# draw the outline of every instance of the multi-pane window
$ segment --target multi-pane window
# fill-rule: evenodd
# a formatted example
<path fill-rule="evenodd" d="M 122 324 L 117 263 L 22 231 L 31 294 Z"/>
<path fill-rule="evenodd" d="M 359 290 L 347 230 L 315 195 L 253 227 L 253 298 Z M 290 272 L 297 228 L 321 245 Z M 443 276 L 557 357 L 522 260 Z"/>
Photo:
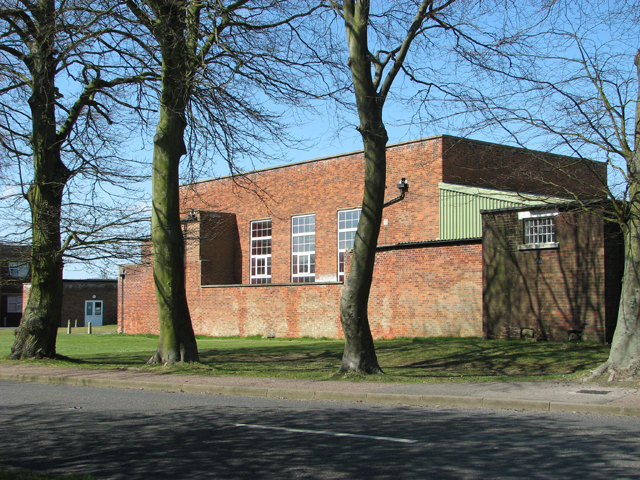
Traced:
<path fill-rule="evenodd" d="M 555 242 L 555 218 L 551 216 L 547 217 L 526 219 L 524 222 L 524 240 L 525 244 L 542 244 Z"/>
<path fill-rule="evenodd" d="M 526 211 L 518 211 L 518 219 L 523 221 L 519 228 L 522 233 L 521 242 L 518 242 L 517 249 L 522 250 L 540 249 L 559 248 L 556 233 L 556 217 L 560 214 L 556 208 L 548 208 Z"/>
<path fill-rule="evenodd" d="M 292 217 L 292 283 L 306 283 L 315 281 L 315 214 Z"/>
<path fill-rule="evenodd" d="M 361 213 L 361 209 L 355 209 L 351 210 L 338 211 L 338 281 L 344 281 L 345 265 L 344 259 L 346 250 L 353 247 L 356 232 Z"/>
<path fill-rule="evenodd" d="M 271 283 L 272 224 L 270 219 L 264 220 L 251 222 L 251 261 L 250 284 L 262 284 Z"/>
<path fill-rule="evenodd" d="M 7 313 L 21 313 L 22 311 L 22 296 L 7 296 Z"/>

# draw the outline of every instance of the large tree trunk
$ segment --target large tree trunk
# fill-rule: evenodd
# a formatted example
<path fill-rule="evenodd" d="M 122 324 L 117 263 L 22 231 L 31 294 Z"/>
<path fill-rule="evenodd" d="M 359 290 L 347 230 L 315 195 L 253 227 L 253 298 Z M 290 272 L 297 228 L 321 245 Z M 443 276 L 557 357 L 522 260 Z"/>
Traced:
<path fill-rule="evenodd" d="M 372 80 L 367 35 L 369 6 L 367 2 L 351 2 L 344 2 L 344 12 L 347 37 L 350 52 L 349 63 L 352 74 L 360 123 L 358 129 L 362 135 L 365 155 L 365 181 L 362 211 L 356 234 L 350 271 L 340 301 L 341 321 L 345 337 L 345 345 L 340 372 L 355 371 L 369 374 L 382 372 L 377 360 L 368 318 L 368 303 L 373 273 L 377 243 L 383 211 L 386 174 L 386 145 L 388 138 L 382 119 L 382 111 L 384 100 L 377 93 Z"/>
<path fill-rule="evenodd" d="M 37 169 L 36 180 L 29 190 L 28 195 L 32 218 L 31 288 L 20 325 L 16 333 L 16 338 L 11 350 L 11 358 L 16 359 L 38 357 L 55 357 L 57 331 L 60 324 L 62 304 L 62 278 L 63 268 L 60 238 L 60 215 L 62 195 L 66 178 L 66 169 L 58 157 L 48 151 L 45 155 L 34 154 Z M 48 170 L 50 174 L 43 174 L 41 170 Z"/>
<path fill-rule="evenodd" d="M 340 371 L 345 372 L 351 370 L 370 374 L 382 372 L 377 360 L 368 318 L 368 303 L 374 267 L 377 243 L 383 211 L 386 173 L 386 133 L 381 123 L 382 130 L 370 135 L 363 134 L 365 149 L 365 187 L 361 215 L 356 234 L 350 270 L 340 301 L 341 321 L 345 337 L 345 346 Z"/>
<path fill-rule="evenodd" d="M 55 1 L 44 0 L 39 3 L 39 16 L 34 17 L 43 35 L 36 38 L 31 47 L 31 61 L 29 65 L 32 76 L 32 94 L 29 101 L 31 111 L 33 132 L 31 137 L 34 165 L 34 180 L 27 195 L 32 217 L 31 291 L 11 351 L 11 358 L 52 357 L 56 356 L 56 338 L 61 316 L 62 298 L 62 274 L 63 268 L 60 235 L 60 226 L 62 195 L 70 173 L 60 159 L 60 147 L 56 132 L 55 107 L 55 84 L 56 62 L 53 41 L 55 33 Z"/>
<path fill-rule="evenodd" d="M 612 371 L 629 370 L 631 374 L 635 374 L 640 366 L 640 232 L 638 228 L 639 219 L 636 218 L 625 227 L 625 260 L 622 289 L 617 324 L 612 343 L 609 360 Z"/>
<path fill-rule="evenodd" d="M 163 72 L 160 105 L 160 117 L 154 140 L 152 183 L 152 239 L 154 251 L 153 271 L 157 301 L 160 331 L 158 349 L 149 362 L 156 363 L 197 362 L 199 358 L 197 346 L 188 308 L 185 289 L 184 240 L 181 228 L 179 205 L 179 160 L 186 152 L 184 133 L 186 126 L 185 115 L 188 97 L 188 77 L 190 73 L 186 56 L 184 5 L 173 3 L 172 11 L 163 18 L 163 31 L 160 40 L 163 57 Z"/>
<path fill-rule="evenodd" d="M 634 59 L 637 74 L 638 88 L 635 115 L 635 134 L 633 151 L 626 152 L 627 168 L 627 176 L 629 185 L 628 196 L 628 209 L 627 216 L 621 223 L 624 239 L 624 267 L 622 288 L 616 328 L 612 341 L 609 359 L 594 372 L 591 378 L 597 377 L 608 371 L 610 375 L 610 381 L 621 375 L 628 376 L 636 376 L 640 367 L 640 48 Z"/>

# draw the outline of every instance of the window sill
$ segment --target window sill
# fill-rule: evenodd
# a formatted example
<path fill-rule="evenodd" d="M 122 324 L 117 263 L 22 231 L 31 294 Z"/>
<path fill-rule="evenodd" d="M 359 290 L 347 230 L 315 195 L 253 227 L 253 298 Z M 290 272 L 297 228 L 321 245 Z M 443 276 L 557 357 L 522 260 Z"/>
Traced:
<path fill-rule="evenodd" d="M 547 243 L 537 243 L 517 245 L 517 250 L 520 251 L 532 250 L 551 249 L 555 249 L 559 248 L 559 242 L 549 242 Z"/>

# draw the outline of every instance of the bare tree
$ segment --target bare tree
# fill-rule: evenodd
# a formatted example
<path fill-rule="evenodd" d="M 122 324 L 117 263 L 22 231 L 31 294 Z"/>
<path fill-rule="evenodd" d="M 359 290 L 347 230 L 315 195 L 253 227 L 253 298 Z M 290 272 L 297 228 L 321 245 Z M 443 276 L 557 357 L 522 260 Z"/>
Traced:
<path fill-rule="evenodd" d="M 113 122 L 112 110 L 120 104 L 116 93 L 125 85 L 140 84 L 149 76 L 138 71 L 134 73 L 111 63 L 113 57 L 106 53 L 100 40 L 115 33 L 106 20 L 110 7 L 83 0 L 61 3 L 50 0 L 17 0 L 1 2 L 0 7 L 0 22 L 2 26 L 0 49 L 0 116 L 0 143 L 11 162 L 3 171 L 12 170 L 18 174 L 17 193 L 27 200 L 30 212 L 31 268 L 31 291 L 11 354 L 11 358 L 52 357 L 56 354 L 56 336 L 61 310 L 63 257 L 66 249 L 89 244 L 88 231 L 70 227 L 64 245 L 61 240 L 61 229 L 63 198 L 70 179 L 93 172 L 100 171 L 99 179 L 106 180 L 116 168 L 100 170 L 96 160 L 105 157 L 99 149 L 105 126 Z M 24 161 L 31 158 L 30 166 Z"/>
<path fill-rule="evenodd" d="M 611 380 L 621 375 L 637 376 L 640 366 L 640 196 L 640 52 L 636 27 L 640 18 L 640 3 L 629 1 L 608 3 L 585 0 L 578 2 L 554 2 L 548 6 L 523 3 L 518 13 L 521 25 L 526 25 L 515 42 L 497 47 L 492 56 L 481 56 L 469 49 L 460 49 L 461 57 L 476 69 L 476 89 L 467 91 L 466 104 L 481 117 L 476 125 L 484 128 L 498 127 L 511 141 L 573 156 L 584 161 L 599 160 L 608 163 L 608 181 L 604 178 L 593 187 L 610 199 L 609 207 L 603 210 L 599 203 L 595 211 L 590 203 L 583 202 L 582 207 L 620 225 L 624 239 L 624 264 L 623 283 L 616 328 L 608 361 L 594 371 L 594 378 L 608 372 Z M 542 21 L 531 22 L 538 14 Z"/>
<path fill-rule="evenodd" d="M 184 271 L 184 241 L 180 220 L 179 178 L 181 160 L 185 155 L 190 167 L 212 155 L 220 156 L 227 161 L 232 172 L 237 172 L 236 162 L 239 157 L 251 155 L 262 156 L 260 143 L 269 140 L 281 141 L 285 137 L 280 119 L 263 107 L 264 99 L 274 99 L 280 102 L 297 102 L 308 90 L 299 87 L 314 63 L 303 63 L 290 43 L 298 38 L 295 30 L 297 21 L 316 10 L 318 5 L 305 6 L 305 2 L 269 1 L 127 0 L 127 6 L 140 24 L 146 28 L 150 44 L 157 46 L 162 72 L 159 119 L 154 137 L 152 222 L 153 268 L 160 327 L 159 347 L 149 363 L 193 362 L 198 360 L 198 353 L 186 299 Z"/>
<path fill-rule="evenodd" d="M 413 45 L 423 55 L 429 52 L 429 44 L 435 41 L 432 37 L 449 29 L 454 31 L 459 27 L 446 18 L 454 11 L 455 0 L 444 0 L 437 2 L 431 0 L 383 3 L 349 0 L 331 2 L 333 9 L 344 21 L 349 52 L 348 64 L 351 74 L 360 124 L 357 128 L 363 139 L 365 160 L 365 180 L 362 212 L 355 239 L 351 267 L 340 302 L 341 320 L 345 336 L 345 346 L 340 371 L 355 371 L 372 374 L 382 372 L 377 359 L 368 320 L 368 302 L 373 273 L 376 249 L 384 205 L 386 170 L 386 145 L 388 138 L 383 118 L 383 110 L 392 86 L 398 75 L 406 75 L 411 80 L 419 80 L 405 64 Z M 430 82 L 428 77 L 420 82 Z M 416 46 L 421 39 L 425 42 Z"/>

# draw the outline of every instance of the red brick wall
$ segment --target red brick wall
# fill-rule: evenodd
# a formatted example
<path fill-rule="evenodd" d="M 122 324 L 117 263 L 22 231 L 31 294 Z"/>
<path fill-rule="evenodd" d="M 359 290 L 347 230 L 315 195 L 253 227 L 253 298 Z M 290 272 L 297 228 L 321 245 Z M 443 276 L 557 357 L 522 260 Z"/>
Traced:
<path fill-rule="evenodd" d="M 417 246 L 398 250 L 382 250 L 377 255 L 369 307 L 370 324 L 374 338 L 447 336 L 461 337 L 482 335 L 481 321 L 482 315 L 482 268 L 481 264 L 482 248 L 480 241 L 470 241 Z"/>
<path fill-rule="evenodd" d="M 114 280 L 99 280 L 63 280 L 63 293 L 62 310 L 59 325 L 66 328 L 70 319 L 73 327 L 76 323 L 77 319 L 77 326 L 84 326 L 84 309 L 86 300 L 103 300 L 103 325 L 115 325 L 119 317 L 117 298 L 119 287 Z M 25 308 L 29 295 L 31 284 L 23 284 L 23 309 Z"/>
<path fill-rule="evenodd" d="M 587 161 L 580 162 L 574 158 L 544 153 L 454 137 L 443 136 L 443 181 L 449 183 L 522 192 L 555 195 L 573 199 L 575 194 L 581 198 L 590 197 L 604 198 L 603 191 L 607 181 L 606 164 Z"/>
<path fill-rule="evenodd" d="M 481 290 L 482 286 L 481 246 L 479 241 L 445 244 L 441 243 L 380 251 L 377 256 L 369 309 L 371 327 L 374 338 L 384 338 L 426 336 L 480 336 L 482 332 Z M 266 285 L 200 286 L 198 282 L 198 262 L 187 262 L 187 293 L 191 317 L 196 334 L 215 336 L 254 335 L 282 337 L 296 337 L 300 336 L 342 338 L 339 314 L 339 298 L 343 288 L 342 283 Z M 136 268 L 126 267 L 124 304 L 120 309 L 120 330 L 126 333 L 158 333 L 158 325 L 150 266 Z"/>
<path fill-rule="evenodd" d="M 188 242 L 186 253 L 187 296 L 196 333 L 211 335 L 341 336 L 337 304 L 343 284 L 334 283 L 337 275 L 337 210 L 357 207 L 361 204 L 365 162 L 361 151 L 257 171 L 244 177 L 216 179 L 183 186 L 181 190 L 184 214 L 194 210 L 202 219 L 216 211 L 236 218 L 236 228 L 219 236 L 206 231 L 205 221 L 185 224 L 188 236 L 214 239 L 206 244 Z M 387 201 L 399 195 L 396 185 L 403 176 L 408 180 L 409 190 L 404 200 L 385 209 L 378 245 L 385 246 L 378 254 L 370 305 L 371 326 L 375 337 L 449 335 L 482 335 L 482 257 L 480 243 L 434 244 L 411 248 L 394 245 L 437 240 L 439 233 L 439 182 L 447 182 L 515 190 L 524 186 L 540 191 L 540 183 L 528 183 L 527 178 L 512 174 L 521 171 L 521 164 L 541 171 L 522 150 L 442 136 L 387 147 Z M 128 333 L 158 332 L 151 268 L 127 267 L 121 328 Z M 316 217 L 316 285 L 291 285 L 291 216 L 311 213 Z M 250 221 L 272 219 L 272 285 L 249 286 L 250 244 Z M 563 179 L 552 170 L 548 177 L 555 183 Z M 213 275 L 211 268 L 228 270 Z M 501 175 L 491 171 L 498 164 Z M 241 285 L 224 285 L 231 280 Z"/>
<path fill-rule="evenodd" d="M 558 249 L 518 250 L 517 245 L 523 243 L 523 222 L 519 219 L 516 211 L 487 213 L 483 215 L 484 310 L 483 323 L 486 336 L 490 338 L 519 338 L 523 328 L 535 330 L 537 336 L 554 340 L 568 340 L 568 330 L 582 330 L 584 339 L 599 341 L 610 340 L 613 330 L 606 322 L 607 317 L 615 316 L 615 312 L 607 312 L 607 308 L 617 308 L 615 302 L 607 302 L 605 266 L 605 243 L 603 221 L 598 216 L 582 212 L 561 212 L 556 218 L 556 240 L 559 244 Z M 611 258 L 610 263 L 618 263 L 620 259 Z"/>
<path fill-rule="evenodd" d="M 271 217 L 273 230 L 272 251 L 272 283 L 283 283 L 291 281 L 291 216 L 313 213 L 316 217 L 316 281 L 335 281 L 337 274 L 337 210 L 358 207 L 362 200 L 364 169 L 362 152 L 260 171 L 243 178 L 226 178 L 187 185 L 181 190 L 185 212 L 195 210 L 232 213 L 236 214 L 239 243 L 238 274 L 240 283 L 249 283 L 250 241 L 250 221 Z M 396 185 L 403 176 L 409 181 L 409 191 L 404 200 L 385 209 L 384 215 L 388 222 L 381 230 L 379 244 L 431 240 L 438 238 L 438 184 L 441 180 L 440 139 L 436 138 L 429 141 L 409 143 L 390 147 L 388 151 L 387 200 L 400 195 Z"/>
<path fill-rule="evenodd" d="M 77 319 L 79 326 L 84 326 L 84 309 L 86 300 L 103 300 L 103 325 L 115 325 L 117 321 L 117 301 L 116 303 L 117 291 L 116 282 L 112 280 L 63 280 L 63 295 L 62 312 L 60 326 L 67 326 L 68 319 L 72 321 L 72 327 Z"/>

